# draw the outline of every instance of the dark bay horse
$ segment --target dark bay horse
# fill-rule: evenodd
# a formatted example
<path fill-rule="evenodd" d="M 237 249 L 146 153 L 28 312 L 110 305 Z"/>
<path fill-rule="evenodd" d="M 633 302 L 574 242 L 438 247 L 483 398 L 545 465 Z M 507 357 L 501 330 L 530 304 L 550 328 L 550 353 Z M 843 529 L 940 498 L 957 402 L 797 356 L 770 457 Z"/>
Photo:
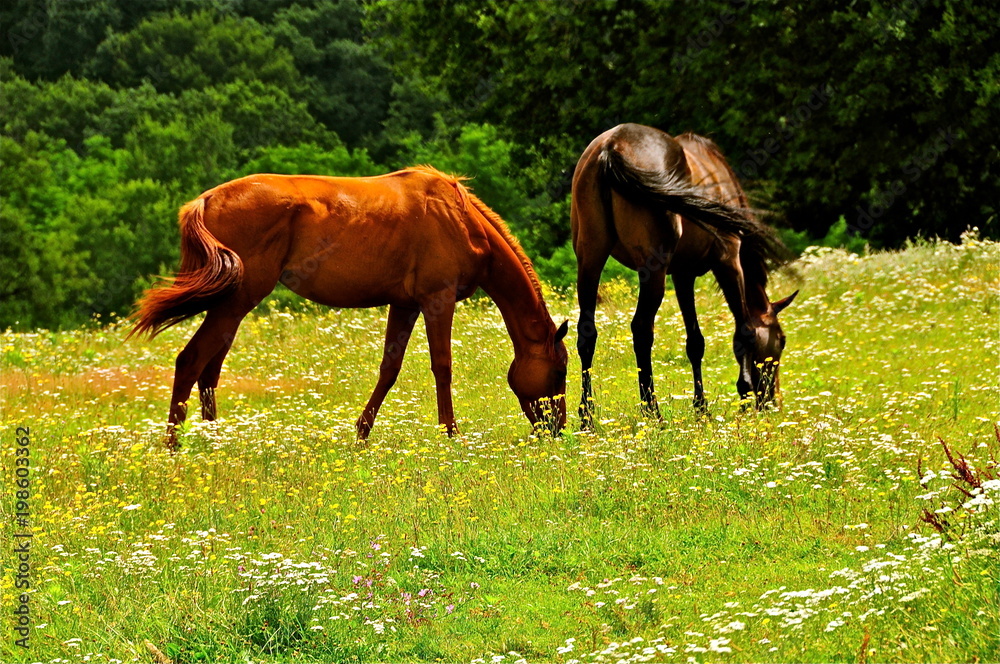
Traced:
<path fill-rule="evenodd" d="M 600 276 L 609 255 L 640 274 L 638 305 L 631 325 L 641 401 L 648 414 L 660 417 L 653 386 L 651 354 L 655 316 L 664 295 L 666 274 L 671 274 L 687 334 L 686 351 L 692 364 L 695 406 L 701 411 L 706 406 L 700 368 L 705 346 L 695 312 L 694 285 L 695 278 L 712 270 L 735 320 L 733 348 L 740 369 L 736 387 L 742 399 L 755 396 L 759 407 L 775 399 L 778 393 L 778 363 L 786 340 L 776 317 L 798 293 L 776 302 L 769 301 L 765 289 L 770 271 L 787 262 L 788 253 L 771 229 L 759 221 L 748 207 L 746 196 L 717 146 L 711 140 L 688 133 L 676 139 L 655 128 L 626 123 L 605 132 L 592 141 L 579 160 L 573 178 L 571 219 L 573 244 L 578 263 L 578 294 L 580 309 L 578 346 L 583 372 L 583 389 L 580 412 L 586 426 L 592 424 L 592 391 L 590 374 L 597 336 L 594 320 Z"/>
<path fill-rule="evenodd" d="M 566 322 L 557 328 L 549 315 L 532 265 L 500 217 L 469 191 L 459 179 L 424 166 L 376 177 L 354 178 L 311 176 L 252 175 L 217 186 L 183 207 L 179 213 L 182 263 L 177 277 L 146 292 L 138 304 L 137 321 L 131 334 L 155 334 L 172 325 L 207 310 L 204 322 L 177 358 L 168 422 L 168 445 L 176 446 L 176 426 L 186 419 L 186 403 L 197 380 L 204 420 L 216 419 L 215 393 L 221 369 L 242 319 L 281 282 L 299 295 L 330 307 L 352 308 L 389 305 L 383 357 L 376 386 L 356 425 L 360 440 L 368 437 L 382 402 L 398 376 L 409 337 L 420 313 L 424 315 L 438 402 L 438 421 L 451 434 L 457 431 L 452 402 L 451 329 L 456 302 L 472 295 L 480 286 L 494 300 L 503 317 L 515 351 L 507 381 L 532 425 L 543 420 L 556 431 L 565 424 Z"/>

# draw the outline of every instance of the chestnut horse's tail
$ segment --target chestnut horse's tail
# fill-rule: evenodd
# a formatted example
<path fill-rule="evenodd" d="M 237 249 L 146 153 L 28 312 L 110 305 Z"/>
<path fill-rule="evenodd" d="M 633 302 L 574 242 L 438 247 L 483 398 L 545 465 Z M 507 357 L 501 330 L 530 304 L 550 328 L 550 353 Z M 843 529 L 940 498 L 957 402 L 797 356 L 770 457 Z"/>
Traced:
<path fill-rule="evenodd" d="M 720 232 L 735 235 L 752 235 L 758 233 L 758 227 L 752 222 L 747 210 L 731 207 L 705 197 L 701 189 L 684 180 L 682 175 L 674 170 L 646 170 L 631 163 L 610 144 L 605 144 L 598 156 L 598 165 L 601 181 L 627 198 L 663 208 L 668 211 L 685 217 L 715 236 Z"/>
<path fill-rule="evenodd" d="M 151 338 L 169 327 L 209 309 L 237 288 L 243 279 L 243 263 L 236 253 L 222 244 L 209 232 L 204 223 L 205 207 L 209 196 L 204 195 L 182 207 L 179 214 L 181 241 L 181 266 L 177 275 L 146 291 L 138 304 L 137 321 L 129 336 L 148 334 Z"/>

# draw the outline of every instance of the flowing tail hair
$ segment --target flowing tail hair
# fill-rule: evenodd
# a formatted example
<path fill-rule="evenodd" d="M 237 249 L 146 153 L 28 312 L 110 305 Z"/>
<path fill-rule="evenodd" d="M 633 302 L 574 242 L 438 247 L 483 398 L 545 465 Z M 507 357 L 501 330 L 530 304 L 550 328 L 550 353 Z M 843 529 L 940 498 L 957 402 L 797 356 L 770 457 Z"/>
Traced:
<path fill-rule="evenodd" d="M 716 237 L 721 233 L 733 235 L 755 235 L 760 232 L 759 225 L 752 222 L 750 210 L 728 206 L 705 197 L 700 188 L 686 181 L 676 171 L 650 170 L 640 168 L 628 162 L 621 153 L 609 144 L 604 147 L 598 156 L 599 172 L 602 181 L 627 198 L 660 207 L 690 220 Z M 605 200 L 610 211 L 610 199 Z"/>
<path fill-rule="evenodd" d="M 234 291 L 242 283 L 244 269 L 242 261 L 236 253 L 222 244 L 209 232 L 204 223 L 205 206 L 209 196 L 203 196 L 182 206 L 179 215 L 181 242 L 181 266 L 175 278 L 167 278 L 146 291 L 138 303 L 138 308 L 133 318 L 137 320 L 128 337 L 135 335 L 154 337 L 165 329 L 207 310 Z"/>

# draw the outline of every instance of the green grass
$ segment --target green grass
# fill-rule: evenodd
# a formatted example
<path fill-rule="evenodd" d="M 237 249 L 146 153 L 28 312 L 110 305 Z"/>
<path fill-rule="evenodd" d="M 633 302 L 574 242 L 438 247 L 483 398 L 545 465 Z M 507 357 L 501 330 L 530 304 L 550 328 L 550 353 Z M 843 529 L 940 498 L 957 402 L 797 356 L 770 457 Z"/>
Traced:
<path fill-rule="evenodd" d="M 664 423 L 639 417 L 629 327 L 635 292 L 623 281 L 603 288 L 595 381 L 599 429 L 552 438 L 532 436 L 504 379 L 512 351 L 497 310 L 483 298 L 461 305 L 455 319 L 455 403 L 462 435 L 448 439 L 435 427 L 435 398 L 425 339 L 419 332 L 366 448 L 355 443 L 352 425 L 376 380 L 384 310 L 273 312 L 246 320 L 222 375 L 218 423 L 188 421 L 176 456 L 160 446 L 174 358 L 198 322 L 169 331 L 154 341 L 123 343 L 125 327 L 3 335 L 5 540 L 14 533 L 13 464 L 16 426 L 31 427 L 32 497 L 31 609 L 35 625 L 28 650 L 15 646 L 11 618 L 16 569 L 9 545 L 3 548 L 1 661 L 151 661 L 147 641 L 172 661 L 688 661 L 996 661 L 1000 656 L 998 504 L 962 507 L 939 436 L 986 478 L 998 452 L 998 245 L 969 239 L 961 246 L 936 243 L 862 257 L 828 250 L 806 254 L 800 284 L 779 276 L 771 291 L 775 298 L 801 286 L 802 294 L 781 317 L 790 342 L 782 361 L 783 410 L 742 413 L 735 399 L 730 317 L 710 279 L 701 280 L 697 298 L 708 345 L 705 374 L 712 416 L 700 422 L 690 408 L 690 379 L 679 314 L 669 295 L 658 320 L 654 364 Z M 952 526 L 944 540 L 918 518 L 946 505 Z M 575 319 L 573 301 L 552 296 L 552 315 Z M 572 352 L 570 402 L 579 396 L 578 364 Z M 986 498 L 1000 494 L 988 481 Z"/>

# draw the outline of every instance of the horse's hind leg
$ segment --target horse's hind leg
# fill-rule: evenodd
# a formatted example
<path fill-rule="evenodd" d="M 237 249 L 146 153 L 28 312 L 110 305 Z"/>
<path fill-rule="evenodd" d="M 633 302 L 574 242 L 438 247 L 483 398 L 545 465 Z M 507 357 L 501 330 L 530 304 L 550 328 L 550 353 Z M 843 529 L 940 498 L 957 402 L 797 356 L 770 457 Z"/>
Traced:
<path fill-rule="evenodd" d="M 594 405 L 591 373 L 598 335 L 596 324 L 596 311 L 600 278 L 615 242 L 614 224 L 605 195 L 607 191 L 600 183 L 595 151 L 588 150 L 577 165 L 573 183 L 571 213 L 571 229 L 573 249 L 577 259 L 577 291 L 580 313 L 577 328 L 577 348 L 581 363 L 582 390 L 579 411 L 583 429 L 594 429 Z"/>
<path fill-rule="evenodd" d="M 217 309 L 209 312 L 199 329 L 178 356 L 175 365 L 175 373 L 168 419 L 167 445 L 172 448 L 177 446 L 176 427 L 185 421 L 187 412 L 187 402 L 192 388 L 197 380 L 202 376 L 209 364 L 224 348 L 228 349 L 239 325 L 247 311 L 221 310 Z M 221 369 L 221 358 L 218 365 Z"/>
<path fill-rule="evenodd" d="M 738 393 L 744 402 L 752 396 L 754 391 L 752 367 L 753 363 L 753 353 L 756 342 L 755 332 L 750 324 L 745 295 L 744 279 L 741 265 L 736 260 L 722 264 L 713 271 L 733 316 L 735 328 L 733 339 L 733 351 L 740 368 L 737 384 Z"/>
<path fill-rule="evenodd" d="M 215 391 L 218 385 L 223 363 L 231 347 L 236 332 L 226 340 L 222 347 L 209 362 L 204 369 L 198 379 L 199 394 L 203 421 L 214 421 L 217 417 L 217 405 Z"/>
<path fill-rule="evenodd" d="M 673 274 L 673 281 L 676 297 L 686 330 L 686 352 L 692 368 L 694 388 L 694 407 L 700 414 L 707 414 L 706 402 L 704 392 L 702 376 L 702 362 L 705 350 L 705 340 L 699 326 L 695 304 L 694 289 L 695 277 L 689 274 Z"/>
<path fill-rule="evenodd" d="M 356 425 L 359 440 L 365 440 L 370 433 L 379 410 L 387 394 L 396 381 L 402 365 L 404 354 L 416 320 L 420 311 L 398 307 L 392 304 L 389 308 L 383 357 L 380 367 L 378 381 L 366 406 Z"/>
<path fill-rule="evenodd" d="M 650 273 L 648 278 L 640 282 L 638 302 L 631 326 L 634 350 L 638 369 L 638 378 L 640 397 L 643 403 L 643 410 L 649 415 L 657 418 L 661 417 L 654 391 L 651 356 L 654 336 L 654 325 L 657 312 L 663 298 L 665 281 L 665 268 Z"/>

